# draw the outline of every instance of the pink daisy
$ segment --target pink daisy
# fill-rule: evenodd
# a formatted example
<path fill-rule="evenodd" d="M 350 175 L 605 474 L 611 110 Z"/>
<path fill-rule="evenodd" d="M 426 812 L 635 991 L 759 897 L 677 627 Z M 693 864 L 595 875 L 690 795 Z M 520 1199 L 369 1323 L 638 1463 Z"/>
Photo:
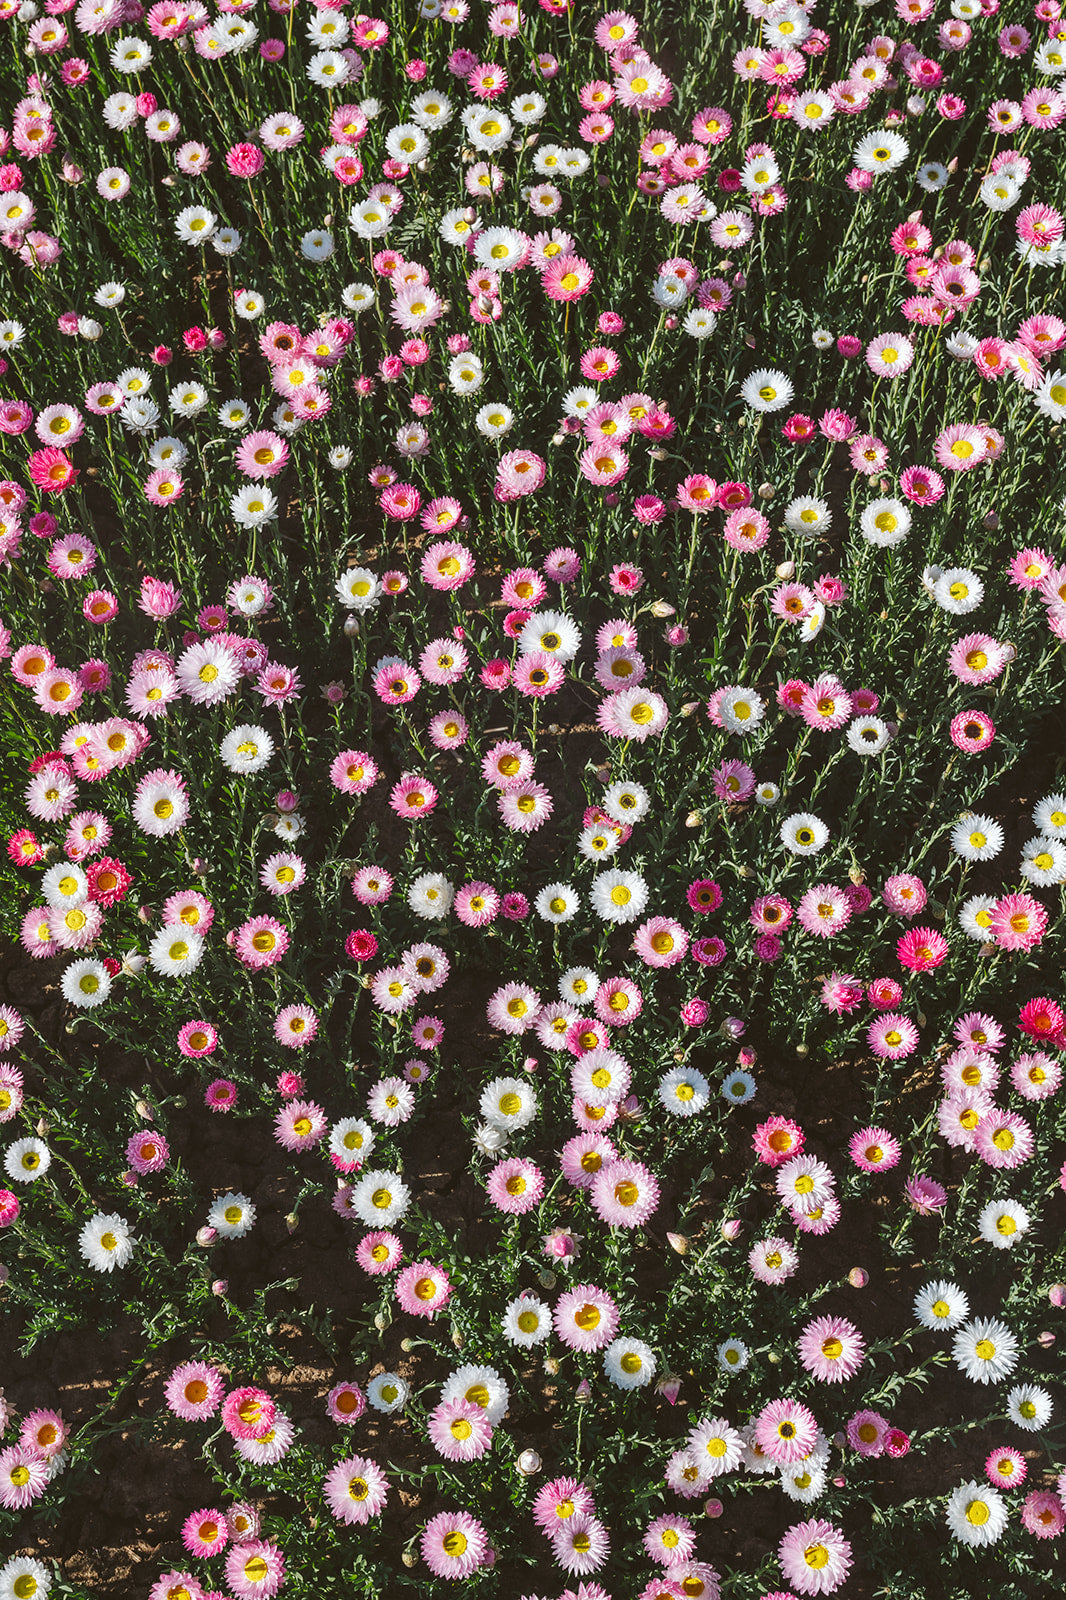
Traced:
<path fill-rule="evenodd" d="M 388 1493 L 387 1479 L 378 1465 L 369 1458 L 354 1456 L 337 1463 L 327 1474 L 323 1484 L 323 1493 L 330 1510 L 337 1521 L 352 1525 L 364 1525 L 372 1518 L 380 1514 L 386 1504 Z"/>
<path fill-rule="evenodd" d="M 1007 894 L 996 902 L 990 913 L 989 930 L 995 942 L 1007 951 L 1028 951 L 1041 942 L 1049 918 L 1046 909 L 1029 894 Z"/>
<path fill-rule="evenodd" d="M 364 752 L 357 750 L 346 750 L 339 753 L 330 767 L 330 778 L 335 787 L 344 793 L 356 795 L 365 793 L 377 780 L 379 773 L 376 763 Z"/>
<path fill-rule="evenodd" d="M 882 892 L 882 897 L 887 908 L 895 914 L 909 918 L 915 916 L 924 908 L 927 898 L 926 890 L 920 879 L 910 874 L 902 874 L 890 877 L 885 883 Z"/>
<path fill-rule="evenodd" d="M 467 927 L 480 928 L 486 926 L 496 919 L 500 905 L 500 896 L 492 885 L 481 882 L 472 882 L 460 888 L 455 894 L 454 907 L 457 916 Z"/>
<path fill-rule="evenodd" d="M 328 1121 L 324 1110 L 313 1102 L 296 1100 L 289 1102 L 276 1114 L 274 1124 L 274 1135 L 277 1142 L 284 1148 L 291 1151 L 309 1149 L 318 1144 L 327 1131 Z"/>
<path fill-rule="evenodd" d="M 249 919 L 237 932 L 234 943 L 235 952 L 244 965 L 252 970 L 258 970 L 275 964 L 283 958 L 289 946 L 290 936 L 286 928 L 273 918 L 264 916 Z"/>
<path fill-rule="evenodd" d="M 785 1581 L 804 1595 L 832 1594 L 845 1581 L 852 1566 L 852 1548 L 839 1529 L 820 1519 L 813 1519 L 790 1528 L 779 1542 L 778 1557 Z"/>
<path fill-rule="evenodd" d="M 1027 1475 L 1027 1467 L 1024 1456 L 1017 1450 L 1011 1447 L 1002 1447 L 991 1452 L 985 1462 L 985 1471 L 989 1482 L 995 1487 L 1005 1489 L 1017 1488 L 1024 1482 Z"/>
<path fill-rule="evenodd" d="M 403 820 L 415 821 L 429 815 L 437 805 L 438 791 L 430 781 L 415 774 L 405 773 L 391 791 L 389 803 L 392 810 Z"/>
<path fill-rule="evenodd" d="M 448 1302 L 452 1292 L 452 1288 L 446 1272 L 429 1261 L 423 1260 L 413 1263 L 401 1271 L 396 1280 L 395 1287 L 396 1298 L 402 1310 L 410 1314 L 430 1318 Z"/>
<path fill-rule="evenodd" d="M 467 1578 L 482 1565 L 489 1551 L 488 1538 L 482 1525 L 466 1512 L 441 1512 L 428 1522 L 421 1536 L 420 1547 L 423 1559 L 435 1577 L 452 1580 Z"/>
<path fill-rule="evenodd" d="M 192 1361 L 177 1367 L 166 1382 L 164 1393 L 170 1411 L 183 1420 L 193 1421 L 206 1420 L 215 1415 L 223 1399 L 225 1385 L 221 1375 L 213 1366 L 201 1361 Z"/>
<path fill-rule="evenodd" d="M 775 1168 L 803 1151 L 806 1136 L 800 1126 L 790 1119 L 779 1116 L 773 1116 L 757 1127 L 753 1139 L 755 1154 L 763 1163 Z"/>
<path fill-rule="evenodd" d="M 499 1211 L 514 1215 L 523 1214 L 533 1209 L 543 1197 L 545 1186 L 543 1175 L 533 1162 L 522 1158 L 512 1158 L 500 1162 L 489 1176 L 486 1187 L 489 1198 Z"/>
<path fill-rule="evenodd" d="M 611 1026 L 627 1026 L 638 1018 L 643 1008 L 643 995 L 638 986 L 626 978 L 613 977 L 603 980 L 597 990 L 594 1003 L 596 1015 Z"/>
<path fill-rule="evenodd" d="M 218 1033 L 212 1024 L 201 1020 L 185 1022 L 179 1031 L 177 1042 L 178 1048 L 182 1055 L 192 1058 L 199 1058 L 213 1053 L 218 1043 Z"/>
<path fill-rule="evenodd" d="M 278 1546 L 268 1541 L 256 1540 L 233 1546 L 225 1561 L 225 1578 L 237 1600 L 257 1600 L 275 1595 L 283 1583 L 285 1576 L 285 1558 Z"/>
<path fill-rule="evenodd" d="M 955 747 L 966 754 L 977 754 L 988 748 L 995 738 L 996 729 L 992 719 L 985 713 L 978 711 L 964 711 L 953 717 L 949 726 L 949 734 Z"/>
<path fill-rule="evenodd" d="M 1057 1538 L 1066 1526 L 1066 1507 L 1059 1495 L 1050 1492 L 1037 1490 L 1030 1493 L 1022 1504 L 1021 1520 L 1024 1527 L 1038 1539 Z"/>
<path fill-rule="evenodd" d="M 814 1416 L 806 1406 L 787 1398 L 780 1398 L 765 1405 L 754 1420 L 754 1436 L 760 1448 L 769 1459 L 776 1463 L 787 1464 L 800 1461 L 807 1457 L 814 1448 L 818 1438 L 818 1427 Z"/>
<path fill-rule="evenodd" d="M 619 1311 L 612 1298 L 604 1291 L 591 1284 L 584 1284 L 565 1292 L 559 1298 L 553 1312 L 553 1323 L 557 1334 L 568 1348 L 588 1352 L 598 1351 L 611 1342 L 617 1332 L 619 1321 Z"/>
<path fill-rule="evenodd" d="M 868 1172 L 888 1170 L 898 1164 L 902 1152 L 900 1142 L 884 1128 L 867 1127 L 854 1135 L 849 1143 L 849 1155 L 860 1171 Z"/>
<path fill-rule="evenodd" d="M 867 1030 L 867 1041 L 874 1054 L 883 1059 L 898 1060 L 909 1056 L 917 1047 L 919 1036 L 917 1028 L 909 1019 L 897 1013 L 886 1013 L 870 1024 Z"/>
<path fill-rule="evenodd" d="M 276 1414 L 275 1403 L 266 1392 L 255 1387 L 246 1386 L 232 1390 L 226 1397 L 222 1405 L 221 1420 L 225 1429 L 233 1438 L 248 1440 L 261 1439 L 268 1434 L 274 1423 Z"/>
<path fill-rule="evenodd" d="M 430 1415 L 427 1422 L 427 1433 L 438 1454 L 451 1461 L 469 1461 L 481 1459 L 492 1446 L 493 1428 L 482 1408 L 462 1397 L 441 1402 Z"/>
<path fill-rule="evenodd" d="M 758 898 L 753 902 L 749 915 L 750 924 L 762 933 L 780 935 L 786 930 L 792 919 L 793 913 L 789 902 L 783 897 L 777 894 L 769 894 Z"/>
<path fill-rule="evenodd" d="M 802 1332 L 797 1345 L 799 1357 L 804 1368 L 820 1381 L 830 1383 L 840 1382 L 853 1375 L 862 1364 L 865 1353 L 865 1340 L 853 1324 L 843 1318 L 828 1316 L 813 1320 Z"/>
<path fill-rule="evenodd" d="M 155 1173 L 164 1169 L 169 1157 L 169 1149 L 166 1139 L 160 1134 L 153 1132 L 146 1132 L 132 1135 L 126 1146 L 126 1158 L 131 1168 L 139 1174 Z"/>
<path fill-rule="evenodd" d="M 450 541 L 438 541 L 429 547 L 424 553 L 420 569 L 423 579 L 432 587 L 439 590 L 453 590 L 459 588 L 472 577 L 475 567 L 473 555 L 464 545 Z"/>
<path fill-rule="evenodd" d="M 860 1455 L 867 1458 L 875 1458 L 881 1455 L 884 1449 L 885 1436 L 889 1426 L 885 1418 L 875 1412 L 868 1410 L 859 1410 L 848 1422 L 846 1426 L 847 1439 L 852 1448 Z"/>
<path fill-rule="evenodd" d="M 356 1261 L 371 1276 L 382 1275 L 396 1269 L 402 1258 L 402 1243 L 392 1232 L 378 1230 L 364 1234 L 356 1245 Z"/>
<path fill-rule="evenodd" d="M 225 1516 L 213 1508 L 206 1508 L 194 1512 L 185 1520 L 182 1530 L 182 1539 L 187 1551 L 194 1556 L 209 1557 L 219 1553 L 228 1542 L 229 1534 Z"/>
<path fill-rule="evenodd" d="M 327 1414 L 337 1425 L 353 1425 L 366 1410 L 366 1397 L 357 1384 L 345 1382 L 337 1385 L 328 1394 L 326 1404 Z"/>
<path fill-rule="evenodd" d="M 594 1210 L 603 1221 L 612 1226 L 631 1228 L 643 1225 L 656 1210 L 660 1196 L 659 1184 L 653 1174 L 641 1164 L 630 1160 L 616 1160 L 605 1165 L 595 1174 L 590 1189 L 590 1196 Z"/>

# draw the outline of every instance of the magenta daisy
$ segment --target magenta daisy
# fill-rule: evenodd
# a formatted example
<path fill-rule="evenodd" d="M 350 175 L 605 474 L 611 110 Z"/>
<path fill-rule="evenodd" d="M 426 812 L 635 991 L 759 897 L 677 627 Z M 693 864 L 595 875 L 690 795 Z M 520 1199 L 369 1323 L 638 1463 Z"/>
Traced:
<path fill-rule="evenodd" d="M 212 1508 L 206 1508 L 192 1513 L 183 1524 L 182 1537 L 186 1549 L 191 1555 L 208 1557 L 219 1553 L 228 1542 L 229 1533 L 225 1517 L 222 1513 Z"/>
<path fill-rule="evenodd" d="M 193 1058 L 199 1058 L 213 1053 L 218 1044 L 218 1033 L 211 1023 L 195 1019 L 184 1024 L 179 1031 L 177 1043 L 180 1054 Z"/>
<path fill-rule="evenodd" d="M 862 1364 L 866 1348 L 865 1341 L 859 1331 L 847 1319 L 831 1316 L 814 1319 L 802 1332 L 797 1345 L 800 1361 L 804 1368 L 820 1381 L 830 1383 L 840 1382 L 853 1375 Z"/>
<path fill-rule="evenodd" d="M 323 1484 L 323 1493 L 330 1510 L 336 1520 L 350 1525 L 364 1525 L 383 1510 L 388 1497 L 388 1484 L 384 1473 L 372 1459 L 355 1456 L 337 1463 L 327 1474 Z"/>
<path fill-rule="evenodd" d="M 996 1488 L 1007 1489 L 1018 1487 L 1024 1482 L 1027 1475 L 1027 1466 L 1024 1456 L 1017 1450 L 1011 1447 L 1002 1447 L 992 1451 L 985 1461 L 985 1472 L 989 1482 Z"/>

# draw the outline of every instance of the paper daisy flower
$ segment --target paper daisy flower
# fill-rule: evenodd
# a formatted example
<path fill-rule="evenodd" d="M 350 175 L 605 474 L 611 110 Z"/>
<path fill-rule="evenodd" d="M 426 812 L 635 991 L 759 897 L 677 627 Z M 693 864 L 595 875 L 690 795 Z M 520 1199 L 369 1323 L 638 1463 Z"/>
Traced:
<path fill-rule="evenodd" d="M 81 1231 L 79 1238 L 79 1249 L 84 1259 L 97 1271 L 110 1272 L 127 1264 L 133 1253 L 134 1243 L 129 1224 L 118 1214 L 95 1213 Z"/>

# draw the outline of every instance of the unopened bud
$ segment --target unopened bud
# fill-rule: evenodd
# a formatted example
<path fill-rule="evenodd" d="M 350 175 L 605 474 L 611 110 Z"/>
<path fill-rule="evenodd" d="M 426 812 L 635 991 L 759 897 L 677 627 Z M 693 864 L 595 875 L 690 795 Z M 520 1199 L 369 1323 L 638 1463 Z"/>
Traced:
<path fill-rule="evenodd" d="M 779 564 L 775 569 L 775 576 L 782 581 L 788 581 L 794 577 L 796 568 L 793 560 L 788 560 Z"/>

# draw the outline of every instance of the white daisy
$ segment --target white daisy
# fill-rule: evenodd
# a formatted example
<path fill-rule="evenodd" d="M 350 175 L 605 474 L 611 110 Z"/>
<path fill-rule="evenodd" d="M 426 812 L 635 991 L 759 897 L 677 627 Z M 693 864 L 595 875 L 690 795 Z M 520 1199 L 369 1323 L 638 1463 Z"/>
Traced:
<path fill-rule="evenodd" d="M 97 1271 L 108 1272 L 126 1265 L 132 1256 L 135 1242 L 131 1235 L 129 1223 L 118 1214 L 107 1214 L 97 1211 L 82 1229 L 79 1236 L 79 1249 L 84 1259 Z"/>

